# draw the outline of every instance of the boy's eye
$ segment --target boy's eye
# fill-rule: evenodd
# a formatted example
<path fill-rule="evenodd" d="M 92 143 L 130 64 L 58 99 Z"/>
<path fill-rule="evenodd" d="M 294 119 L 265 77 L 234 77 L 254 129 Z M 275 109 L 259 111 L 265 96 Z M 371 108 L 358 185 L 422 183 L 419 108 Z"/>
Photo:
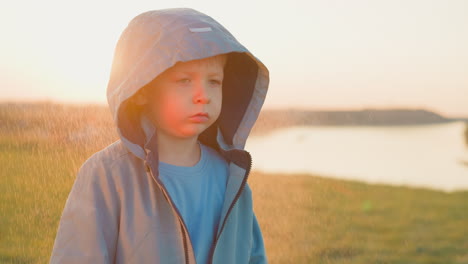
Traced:
<path fill-rule="evenodd" d="M 210 83 L 214 85 L 221 85 L 222 83 L 222 81 L 217 79 L 214 79 L 210 80 Z"/>
<path fill-rule="evenodd" d="M 190 81 L 191 80 L 187 78 L 184 78 L 177 80 L 177 82 L 182 83 L 189 83 Z"/>

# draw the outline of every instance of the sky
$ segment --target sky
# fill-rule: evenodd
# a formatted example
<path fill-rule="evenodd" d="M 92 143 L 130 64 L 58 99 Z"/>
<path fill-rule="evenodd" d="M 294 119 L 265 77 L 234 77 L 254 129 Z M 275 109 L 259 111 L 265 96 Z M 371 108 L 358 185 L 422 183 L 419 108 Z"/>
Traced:
<path fill-rule="evenodd" d="M 245 46 L 269 68 L 271 81 L 264 108 L 339 109 L 388 108 L 425 108 L 449 117 L 468 117 L 468 15 L 468 1 L 460 0 L 296 0 L 282 1 L 260 0 L 216 1 L 212 0 L 186 1 L 173 0 L 169 1 L 64 1 L 45 0 L 41 1 L 11 1 L 0 8 L 0 101 L 52 101 L 66 103 L 96 103 L 107 104 L 106 89 L 115 45 L 122 31 L 133 17 L 148 10 L 176 7 L 190 7 L 210 15 L 222 24 Z"/>

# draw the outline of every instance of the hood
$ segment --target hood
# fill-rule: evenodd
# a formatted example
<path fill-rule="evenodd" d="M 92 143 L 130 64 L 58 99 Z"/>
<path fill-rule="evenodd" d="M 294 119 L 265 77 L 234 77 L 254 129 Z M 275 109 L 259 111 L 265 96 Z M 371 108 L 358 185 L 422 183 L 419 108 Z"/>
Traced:
<path fill-rule="evenodd" d="M 212 18 L 198 11 L 187 8 L 176 8 L 144 12 L 131 20 L 117 42 L 107 90 L 107 98 L 111 113 L 117 128 L 118 134 L 126 148 L 138 157 L 145 160 L 148 149 L 156 147 L 154 137 L 158 135 L 153 126 L 144 124 L 145 116 L 129 99 L 140 89 L 149 83 L 160 74 L 177 63 L 187 61 L 205 58 L 221 54 L 228 54 L 223 83 L 223 97 L 221 113 L 217 121 L 198 137 L 201 142 L 216 149 L 239 149 L 243 150 L 248 136 L 259 114 L 265 99 L 269 82 L 269 73 L 265 65 L 236 40 L 226 29 Z"/>

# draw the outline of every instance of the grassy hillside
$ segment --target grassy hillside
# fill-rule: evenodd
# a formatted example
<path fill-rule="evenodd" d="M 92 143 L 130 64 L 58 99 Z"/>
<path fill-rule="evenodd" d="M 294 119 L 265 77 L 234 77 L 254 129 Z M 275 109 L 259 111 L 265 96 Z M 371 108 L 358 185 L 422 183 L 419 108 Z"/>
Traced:
<path fill-rule="evenodd" d="M 468 192 L 447 193 L 418 189 L 373 185 L 329 179 L 307 175 L 270 175 L 253 172 L 250 179 L 254 195 L 255 209 L 263 232 L 270 263 L 468 263 L 468 258 Z M 78 168 L 93 151 L 80 148 L 49 147 L 43 144 L 30 142 L 22 144 L 2 142 L 0 146 L 0 177 L 2 181 L 0 188 L 0 263 L 46 263 L 50 255 L 60 215 Z"/>
<path fill-rule="evenodd" d="M 335 180 L 307 175 L 270 175 L 256 173 L 251 179 L 251 184 L 254 194 L 256 212 L 263 229 L 269 257 L 273 263 L 468 263 L 468 192 L 446 193 L 428 190 L 365 184 L 356 182 Z"/>
<path fill-rule="evenodd" d="M 468 263 L 468 192 L 447 193 L 422 189 L 376 185 L 330 179 L 309 175 L 284 175 L 253 172 L 249 181 L 253 191 L 255 210 L 263 232 L 270 263 Z M 79 167 L 90 155 L 116 140 L 116 135 L 105 112 L 97 112 L 102 108 L 88 109 L 50 106 L 44 109 L 34 109 L 14 108 L 0 113 L 0 263 L 47 263 L 51 252 L 60 216 L 66 199 Z"/>

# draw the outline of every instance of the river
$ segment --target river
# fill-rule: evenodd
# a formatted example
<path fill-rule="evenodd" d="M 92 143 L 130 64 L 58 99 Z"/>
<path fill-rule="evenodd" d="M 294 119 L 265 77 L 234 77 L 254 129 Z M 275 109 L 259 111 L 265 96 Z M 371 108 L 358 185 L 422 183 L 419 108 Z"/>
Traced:
<path fill-rule="evenodd" d="M 246 144 L 246 148 L 253 156 L 253 170 L 277 173 L 307 173 L 333 178 L 357 180 L 366 182 L 429 188 L 446 191 L 463 190 L 468 190 L 468 149 L 465 143 L 463 133 L 465 126 L 463 122 L 450 122 L 452 123 L 408 126 L 334 126 L 294 127 L 279 129 L 263 136 L 251 136 Z"/>

